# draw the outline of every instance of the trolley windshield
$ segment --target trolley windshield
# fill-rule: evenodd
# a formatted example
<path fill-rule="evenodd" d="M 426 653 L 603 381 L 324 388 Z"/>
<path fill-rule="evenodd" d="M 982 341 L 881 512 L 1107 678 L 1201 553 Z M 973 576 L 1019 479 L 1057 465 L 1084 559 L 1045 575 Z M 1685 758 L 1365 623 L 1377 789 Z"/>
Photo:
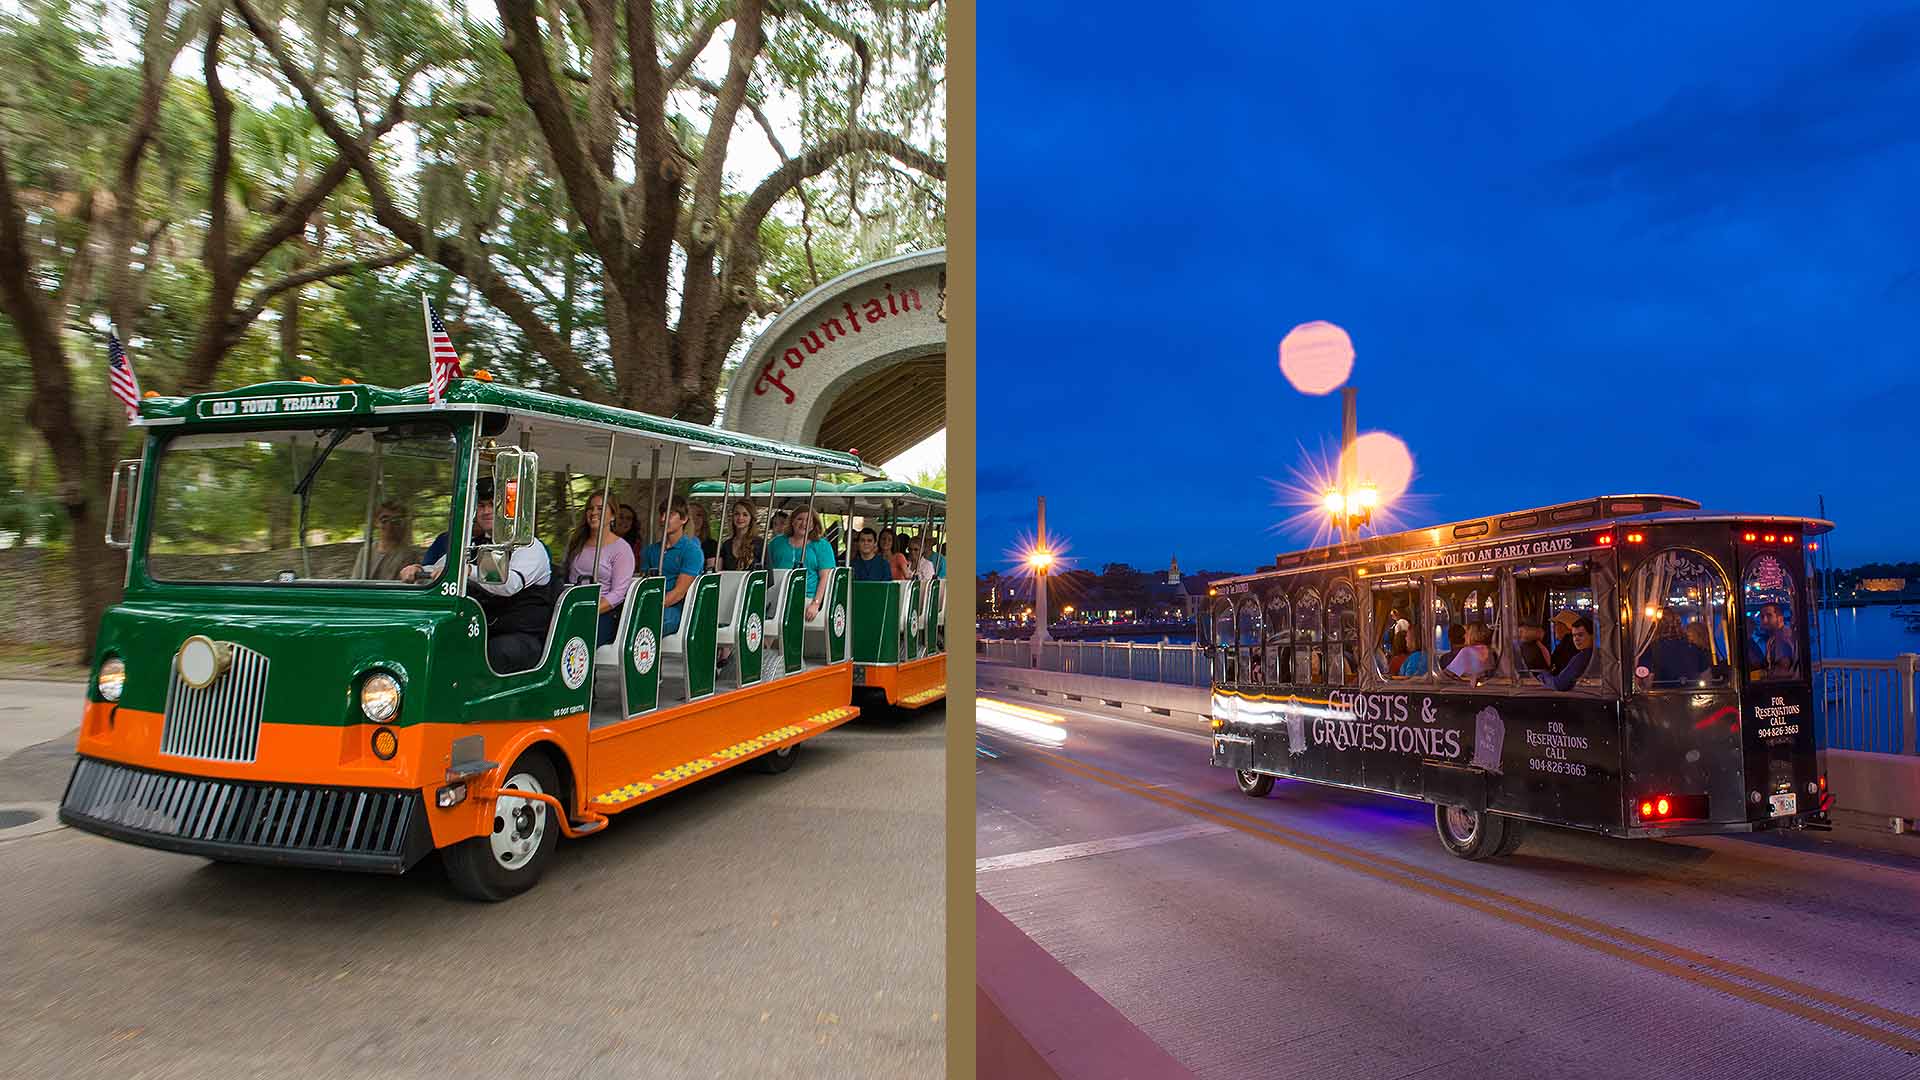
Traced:
<path fill-rule="evenodd" d="M 146 554 L 147 573 L 156 581 L 204 583 L 353 584 L 390 588 L 424 587 L 435 575 L 422 573 L 412 586 L 398 580 L 404 566 L 434 561 L 430 548 L 443 548 L 450 521 L 459 442 L 449 420 L 409 420 L 397 423 L 363 423 L 287 431 L 180 435 L 163 444 L 155 469 Z"/>

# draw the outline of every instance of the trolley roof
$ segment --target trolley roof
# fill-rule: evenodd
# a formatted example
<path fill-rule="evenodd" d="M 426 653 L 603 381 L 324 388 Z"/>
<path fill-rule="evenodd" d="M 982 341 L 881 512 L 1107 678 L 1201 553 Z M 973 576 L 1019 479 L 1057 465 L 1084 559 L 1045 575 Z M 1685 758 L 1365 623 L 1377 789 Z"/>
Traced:
<path fill-rule="evenodd" d="M 151 397 L 142 401 L 136 425 L 151 427 L 182 425 L 189 431 L 311 425 L 341 418 L 455 412 L 498 412 L 534 420 L 559 420 L 647 441 L 688 446 L 696 453 L 680 456 L 678 476 L 721 475 L 734 455 L 824 471 L 880 478 L 879 470 L 851 454 L 791 444 L 590 401 L 469 377 L 452 380 L 440 405 L 429 403 L 426 383 L 396 389 L 356 383 L 330 385 L 301 381 L 272 381 L 226 390 L 179 397 Z M 592 463 L 596 455 L 604 468 L 608 445 L 606 435 L 581 432 L 577 438 L 558 431 L 533 448 L 544 457 L 559 452 L 581 468 Z M 618 454 L 616 446 L 616 475 L 639 465 L 641 455 Z"/>
<path fill-rule="evenodd" d="M 1321 565 L 1361 561 L 1460 546 L 1479 545 L 1518 537 L 1636 523 L 1687 522 L 1720 522 L 1754 524 L 1798 524 L 1809 537 L 1832 531 L 1832 521 L 1792 515 L 1762 515 L 1703 510 L 1697 501 L 1661 494 L 1607 494 L 1586 499 L 1407 530 L 1342 544 L 1328 545 L 1280 555 L 1251 574 L 1221 580 L 1232 581 L 1275 572 L 1309 569 Z"/>

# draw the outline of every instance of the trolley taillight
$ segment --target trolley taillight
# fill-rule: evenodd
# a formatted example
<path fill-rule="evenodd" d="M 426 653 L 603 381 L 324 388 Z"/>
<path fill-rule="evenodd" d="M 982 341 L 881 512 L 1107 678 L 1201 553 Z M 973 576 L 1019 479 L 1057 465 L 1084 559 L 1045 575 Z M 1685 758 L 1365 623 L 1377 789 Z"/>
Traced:
<path fill-rule="evenodd" d="M 1643 796 L 1636 805 L 1638 822 L 1642 824 L 1659 824 L 1687 820 L 1703 820 L 1708 816 L 1707 796 L 1669 793 L 1657 793 Z"/>

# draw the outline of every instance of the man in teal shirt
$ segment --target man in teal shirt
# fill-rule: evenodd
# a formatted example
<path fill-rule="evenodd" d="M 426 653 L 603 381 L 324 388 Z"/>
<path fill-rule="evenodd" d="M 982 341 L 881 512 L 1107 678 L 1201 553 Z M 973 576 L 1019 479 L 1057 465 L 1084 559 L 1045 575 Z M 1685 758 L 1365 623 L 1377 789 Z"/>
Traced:
<path fill-rule="evenodd" d="M 673 634 L 678 630 L 687 593 L 695 579 L 705 568 L 705 555 L 699 541 L 685 533 L 689 512 L 687 499 L 676 497 L 659 506 L 665 541 L 664 562 L 662 544 L 658 542 L 647 545 L 634 572 L 644 575 L 660 574 L 666 580 L 666 591 L 663 600 L 663 634 Z"/>
<path fill-rule="evenodd" d="M 768 567 L 775 570 L 805 567 L 805 586 L 808 599 L 804 617 L 811 621 L 819 612 L 820 600 L 816 595 L 820 570 L 832 568 L 837 563 L 832 549 L 824 540 L 809 540 L 813 527 L 813 515 L 809 508 L 802 506 L 792 511 L 785 536 L 775 536 L 769 544 Z"/>

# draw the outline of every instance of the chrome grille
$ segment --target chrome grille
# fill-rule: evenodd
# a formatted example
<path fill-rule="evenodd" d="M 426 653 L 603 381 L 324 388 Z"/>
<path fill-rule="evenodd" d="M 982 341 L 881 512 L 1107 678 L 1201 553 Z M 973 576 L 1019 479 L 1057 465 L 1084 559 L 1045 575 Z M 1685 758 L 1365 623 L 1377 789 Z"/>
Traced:
<path fill-rule="evenodd" d="M 231 667 L 208 687 L 199 690 L 182 681 L 175 656 L 165 708 L 160 752 L 172 756 L 229 762 L 254 762 L 268 676 L 268 657 L 244 646 L 232 645 Z"/>
<path fill-rule="evenodd" d="M 294 853 L 402 856 L 421 801 L 418 791 L 363 790 L 235 781 L 171 775 L 84 758 L 78 763 L 62 806 L 62 814 L 136 833 L 182 840 Z"/>

